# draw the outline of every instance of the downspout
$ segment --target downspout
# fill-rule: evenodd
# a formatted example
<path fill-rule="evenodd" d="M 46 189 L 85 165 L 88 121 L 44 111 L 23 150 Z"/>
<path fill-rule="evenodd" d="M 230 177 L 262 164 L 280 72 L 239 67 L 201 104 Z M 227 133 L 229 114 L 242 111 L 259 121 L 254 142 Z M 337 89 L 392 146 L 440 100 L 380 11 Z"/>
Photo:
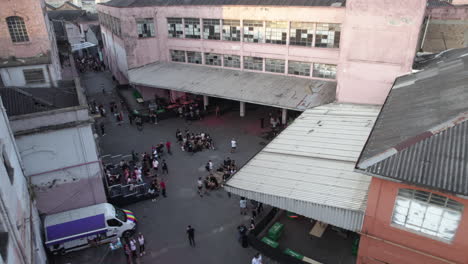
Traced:
<path fill-rule="evenodd" d="M 428 19 L 427 19 L 425 28 L 423 36 L 421 43 L 420 49 L 423 50 L 423 47 L 427 33 L 428 27 L 430 22 L 431 16 L 429 13 Z"/>

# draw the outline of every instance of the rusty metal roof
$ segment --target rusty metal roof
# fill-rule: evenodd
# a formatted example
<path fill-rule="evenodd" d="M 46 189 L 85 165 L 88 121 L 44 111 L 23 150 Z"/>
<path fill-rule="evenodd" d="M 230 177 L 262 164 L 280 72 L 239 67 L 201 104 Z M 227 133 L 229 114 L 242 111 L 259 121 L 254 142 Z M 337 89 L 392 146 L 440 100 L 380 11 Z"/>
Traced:
<path fill-rule="evenodd" d="M 424 69 L 416 73 L 400 77 L 395 82 L 358 162 L 357 167 L 375 175 L 392 178 L 401 181 L 457 194 L 468 195 L 468 187 L 466 183 L 468 176 L 466 165 L 468 161 L 467 147 L 468 143 L 467 123 L 468 117 L 468 48 L 456 51 L 457 56 L 452 56 L 427 65 Z"/>
<path fill-rule="evenodd" d="M 337 7 L 341 6 L 345 6 L 346 0 L 112 0 L 102 4 L 107 6 L 118 7 L 120 8 L 125 7 L 135 7 L 158 6 L 178 6 L 191 5 L 202 6 L 206 5 L 219 6 L 227 5 L 270 6 L 307 6 L 311 7 L 316 6 L 333 6 Z"/>

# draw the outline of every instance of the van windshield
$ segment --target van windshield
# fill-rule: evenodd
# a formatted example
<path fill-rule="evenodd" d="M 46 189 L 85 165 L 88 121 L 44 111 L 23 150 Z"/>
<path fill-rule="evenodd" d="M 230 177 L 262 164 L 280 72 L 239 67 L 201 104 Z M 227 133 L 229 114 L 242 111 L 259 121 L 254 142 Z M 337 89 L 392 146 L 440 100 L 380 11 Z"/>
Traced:
<path fill-rule="evenodd" d="M 125 212 L 121 209 L 114 206 L 116 214 L 116 218 L 121 221 L 126 223 L 127 219 Z"/>

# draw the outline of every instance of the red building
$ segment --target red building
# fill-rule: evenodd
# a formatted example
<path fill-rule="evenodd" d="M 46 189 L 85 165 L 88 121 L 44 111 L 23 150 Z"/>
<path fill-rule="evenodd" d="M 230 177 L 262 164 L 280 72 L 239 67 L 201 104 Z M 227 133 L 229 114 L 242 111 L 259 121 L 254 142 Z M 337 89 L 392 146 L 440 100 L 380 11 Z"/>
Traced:
<path fill-rule="evenodd" d="M 358 263 L 468 263 L 468 216 L 465 210 L 468 204 L 468 55 L 468 48 L 451 50 L 422 62 L 422 71 L 397 79 L 375 124 L 372 132 L 357 164 L 357 168 L 367 174 L 373 176 L 368 195 L 368 202 L 361 234 Z"/>

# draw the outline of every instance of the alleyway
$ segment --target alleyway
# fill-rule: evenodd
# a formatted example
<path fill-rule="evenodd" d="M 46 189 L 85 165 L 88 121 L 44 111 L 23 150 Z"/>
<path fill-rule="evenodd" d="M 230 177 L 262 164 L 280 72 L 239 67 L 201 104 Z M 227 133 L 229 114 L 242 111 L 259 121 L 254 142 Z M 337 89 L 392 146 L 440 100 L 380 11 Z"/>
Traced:
<path fill-rule="evenodd" d="M 125 114 L 125 123 L 118 127 L 115 120 L 109 116 L 109 103 L 116 95 L 112 92 L 113 86 L 111 76 L 107 73 L 86 73 L 82 78 L 89 100 L 94 99 L 105 106 L 109 117 L 98 122 L 104 122 L 107 134 L 98 138 L 101 156 L 106 156 L 103 163 L 118 163 L 122 157 L 129 155 L 133 149 L 139 153 L 150 150 L 151 146 L 166 140 L 173 142 L 173 156 L 165 155 L 170 173 L 166 178 L 168 198 L 160 198 L 155 202 L 148 200 L 125 207 L 135 212 L 138 220 L 138 230 L 146 236 L 147 255 L 139 259 L 141 263 L 249 263 L 255 252 L 252 248 L 243 249 L 237 241 L 237 226 L 248 221 L 248 217 L 241 217 L 239 213 L 239 197 L 233 196 L 229 198 L 223 190 L 214 191 L 208 196 L 201 198 L 196 194 L 196 181 L 198 177 L 206 175 L 204 165 L 210 158 L 216 166 L 228 156 L 241 166 L 263 147 L 263 139 L 253 134 L 252 124 L 258 124 L 258 119 L 242 120 L 237 113 L 229 113 L 217 120 L 207 119 L 189 124 L 180 119 L 170 119 L 161 121 L 158 125 L 145 124 L 143 131 L 139 131 L 128 123 L 128 119 Z M 72 253 L 60 258 L 57 263 L 125 263 L 125 258 L 122 249 L 112 253 L 105 245 L 100 247 Z M 183 129 L 187 128 L 192 132 L 208 132 L 214 139 L 216 150 L 205 150 L 192 155 L 182 151 L 175 143 L 175 132 L 177 128 Z M 185 227 L 190 224 L 196 229 L 197 248 L 193 248 L 189 246 L 185 232 Z M 238 151 L 233 154 L 229 153 L 231 137 L 236 137 L 239 143 Z M 102 86 L 106 91 L 106 96 L 102 92 Z"/>

